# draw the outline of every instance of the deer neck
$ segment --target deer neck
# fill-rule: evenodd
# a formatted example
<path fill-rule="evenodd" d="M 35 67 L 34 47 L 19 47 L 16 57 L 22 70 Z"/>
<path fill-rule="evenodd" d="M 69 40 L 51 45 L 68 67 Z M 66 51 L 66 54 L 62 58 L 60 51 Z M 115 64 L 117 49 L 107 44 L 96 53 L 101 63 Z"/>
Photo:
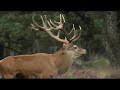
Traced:
<path fill-rule="evenodd" d="M 62 49 L 60 49 L 60 50 L 53 54 L 53 55 L 55 59 L 54 58 L 56 66 L 58 70 L 59 75 L 60 74 L 64 74 L 63 73 L 67 72 L 73 63 L 74 60 L 73 60 L 71 56 L 66 54 L 62 54 Z"/>

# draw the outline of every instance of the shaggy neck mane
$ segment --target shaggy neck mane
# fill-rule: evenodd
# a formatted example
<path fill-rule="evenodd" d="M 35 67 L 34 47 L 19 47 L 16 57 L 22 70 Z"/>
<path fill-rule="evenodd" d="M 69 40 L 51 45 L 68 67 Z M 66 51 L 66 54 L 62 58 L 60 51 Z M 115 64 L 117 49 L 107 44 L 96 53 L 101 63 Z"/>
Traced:
<path fill-rule="evenodd" d="M 53 54 L 52 54 L 54 59 L 52 60 L 55 60 L 55 63 L 58 70 L 59 75 L 60 74 L 65 73 L 68 69 L 69 71 L 69 69 L 71 66 L 73 62 L 73 59 L 70 57 L 72 56 L 70 56 L 66 53 L 64 53 L 64 49 L 63 48 L 61 49 L 55 53 Z"/>

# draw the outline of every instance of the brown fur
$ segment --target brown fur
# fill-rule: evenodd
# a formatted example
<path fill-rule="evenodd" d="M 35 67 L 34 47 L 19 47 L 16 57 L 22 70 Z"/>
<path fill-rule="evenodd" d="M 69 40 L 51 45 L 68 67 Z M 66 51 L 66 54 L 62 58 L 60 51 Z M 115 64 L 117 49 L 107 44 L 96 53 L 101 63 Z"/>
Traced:
<path fill-rule="evenodd" d="M 15 78 L 17 74 L 20 74 L 28 78 L 49 78 L 55 76 L 59 74 L 62 74 L 66 72 L 71 66 L 73 62 L 74 58 L 72 57 L 73 53 L 71 52 L 75 52 L 76 53 L 73 48 L 74 47 L 69 44 L 64 46 L 62 46 L 64 47 L 55 53 L 53 54 L 40 53 L 29 55 L 21 55 L 13 56 L 9 56 L 5 58 L 1 61 L 0 62 L 0 71 L 3 77 L 3 78 L 8 79 Z M 77 54 L 79 52 L 80 55 L 78 56 L 82 56 L 81 55 L 86 53 L 86 51 L 84 49 L 80 48 L 77 50 Z M 72 51 L 69 51 L 70 50 Z M 69 53 L 70 52 L 72 53 Z"/>

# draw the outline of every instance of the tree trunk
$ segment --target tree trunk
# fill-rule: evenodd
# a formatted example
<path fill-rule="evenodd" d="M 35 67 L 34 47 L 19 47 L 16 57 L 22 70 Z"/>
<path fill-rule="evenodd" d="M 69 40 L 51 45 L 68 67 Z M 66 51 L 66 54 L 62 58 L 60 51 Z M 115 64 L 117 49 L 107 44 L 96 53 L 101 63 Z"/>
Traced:
<path fill-rule="evenodd" d="M 1 44 L 0 46 L 0 61 L 3 57 L 3 54 L 4 48 Z"/>
<path fill-rule="evenodd" d="M 36 39 L 33 44 L 32 49 L 33 47 L 33 51 L 31 52 L 35 53 L 38 52 L 36 53 L 40 52 L 40 46 L 39 41 L 40 40 Z"/>
<path fill-rule="evenodd" d="M 106 49 L 109 55 L 110 60 L 112 65 L 117 68 L 118 67 L 120 66 L 120 57 L 119 59 L 120 53 L 120 46 L 119 37 L 117 33 L 117 28 L 118 30 L 117 26 L 118 22 L 117 21 L 117 12 L 113 11 L 108 11 L 106 12 L 105 13 L 105 28 L 106 26 L 104 33 L 105 31 L 104 35 L 105 33 L 105 40 L 104 40 L 106 44 Z"/>

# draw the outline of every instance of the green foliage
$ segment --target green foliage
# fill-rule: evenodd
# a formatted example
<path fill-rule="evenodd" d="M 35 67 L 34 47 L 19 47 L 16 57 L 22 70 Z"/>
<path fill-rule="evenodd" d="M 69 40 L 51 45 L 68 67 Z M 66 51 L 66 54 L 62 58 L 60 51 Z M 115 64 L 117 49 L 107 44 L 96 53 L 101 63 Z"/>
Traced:
<path fill-rule="evenodd" d="M 95 60 L 85 61 L 81 60 L 77 62 L 79 65 L 88 67 L 101 68 L 111 67 L 111 65 L 109 59 L 105 58 L 106 57 L 96 55 L 94 59 Z"/>
<path fill-rule="evenodd" d="M 110 63 L 108 59 L 101 57 L 99 57 L 98 60 L 93 60 L 95 61 L 90 62 L 91 66 L 101 68 L 110 66 Z"/>
<path fill-rule="evenodd" d="M 0 14 L 1 18 L 0 16 L 0 43 L 5 46 L 4 47 L 15 50 L 16 51 L 20 53 L 25 53 L 30 50 L 31 47 L 35 39 L 37 39 L 42 40 L 46 45 L 46 41 L 47 43 L 49 39 L 48 40 L 49 36 L 45 33 L 41 33 L 34 31 L 31 30 L 31 26 L 30 25 L 32 21 L 32 16 L 34 15 L 38 18 L 39 15 L 43 15 L 47 13 L 48 13 L 48 17 L 54 16 L 51 18 L 55 17 L 55 19 L 58 19 L 58 12 L 54 13 L 56 12 L 43 11 L 31 12 L 23 11 L 25 12 L 19 11 L 1 11 Z"/>

